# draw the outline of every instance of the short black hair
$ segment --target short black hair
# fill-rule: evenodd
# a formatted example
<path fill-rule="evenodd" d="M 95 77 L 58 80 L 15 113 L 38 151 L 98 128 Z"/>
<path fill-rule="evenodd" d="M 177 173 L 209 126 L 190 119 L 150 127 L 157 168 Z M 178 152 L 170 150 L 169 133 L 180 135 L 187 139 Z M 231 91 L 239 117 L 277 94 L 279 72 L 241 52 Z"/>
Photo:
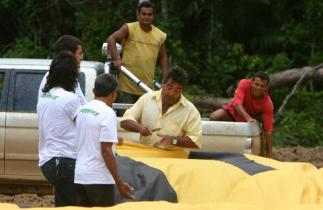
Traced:
<path fill-rule="evenodd" d="M 256 77 L 261 79 L 262 80 L 267 81 L 267 83 L 268 85 L 270 81 L 270 77 L 265 72 L 259 71 L 260 72 L 256 72 L 253 76 L 253 81 Z"/>
<path fill-rule="evenodd" d="M 79 45 L 83 47 L 83 43 L 81 40 L 74 36 L 70 35 L 63 35 L 56 41 L 55 46 L 55 51 L 54 49 L 55 54 L 57 54 L 62 51 L 69 51 L 73 53 L 74 55 L 76 52 L 77 48 Z"/>
<path fill-rule="evenodd" d="M 175 68 L 174 68 L 169 72 L 168 73 L 165 78 L 164 83 L 166 82 L 170 79 L 174 82 L 182 85 L 185 86 L 188 84 L 189 80 L 188 74 L 187 73 L 184 69 L 177 67 Z"/>
<path fill-rule="evenodd" d="M 51 89 L 55 87 L 60 87 L 67 91 L 74 92 L 75 89 L 77 85 L 78 70 L 77 66 L 77 62 L 75 56 L 70 53 L 72 52 L 67 51 L 63 51 L 59 53 L 58 53 L 53 59 L 50 65 L 49 73 L 47 77 L 47 81 L 42 91 L 46 93 L 47 92 Z"/>
<path fill-rule="evenodd" d="M 114 76 L 110 75 L 111 74 L 103 73 L 105 74 L 101 74 L 96 78 L 94 87 L 93 91 L 95 96 L 98 97 L 103 97 L 107 96 L 114 91 L 118 90 L 117 89 L 117 85 L 118 85 L 117 81 Z"/>
<path fill-rule="evenodd" d="M 149 1 L 146 0 L 141 2 L 137 5 L 137 14 L 138 16 L 140 12 L 143 7 L 150 8 L 154 9 L 153 10 L 153 13 L 155 13 L 155 8 L 153 3 Z"/>

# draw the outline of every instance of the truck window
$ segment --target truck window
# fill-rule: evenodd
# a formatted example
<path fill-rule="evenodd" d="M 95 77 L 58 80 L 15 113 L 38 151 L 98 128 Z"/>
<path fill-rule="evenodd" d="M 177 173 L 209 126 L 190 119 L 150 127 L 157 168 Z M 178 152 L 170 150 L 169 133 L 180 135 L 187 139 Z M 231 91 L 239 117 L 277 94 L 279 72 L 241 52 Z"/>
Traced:
<path fill-rule="evenodd" d="M 38 92 L 39 86 L 46 72 L 47 71 L 41 71 L 31 70 L 27 71 L 17 70 L 15 73 L 15 77 L 14 84 L 12 101 L 10 106 L 9 111 L 18 112 L 32 112 L 36 113 Z M 84 95 L 85 85 L 85 74 L 81 71 L 79 77 L 79 82 Z"/>
<path fill-rule="evenodd" d="M 26 71 L 24 72 L 16 72 L 15 84 L 14 85 L 13 105 L 12 107 L 14 112 L 36 112 L 37 100 L 39 86 L 42 79 L 45 74 L 45 71 L 32 71 L 30 72 Z"/>
<path fill-rule="evenodd" d="M 79 75 L 78 79 L 80 84 L 81 89 L 84 95 L 85 95 L 85 73 L 84 72 L 80 72 Z"/>
<path fill-rule="evenodd" d="M 5 92 L 4 88 L 5 84 L 4 85 L 5 81 L 5 72 L 0 72 L 0 111 L 5 111 L 6 109 L 6 100 L 4 94 L 5 96 Z"/>
<path fill-rule="evenodd" d="M 5 74 L 2 72 L 0 72 L 0 98 L 2 98 L 3 90 L 4 82 Z"/>

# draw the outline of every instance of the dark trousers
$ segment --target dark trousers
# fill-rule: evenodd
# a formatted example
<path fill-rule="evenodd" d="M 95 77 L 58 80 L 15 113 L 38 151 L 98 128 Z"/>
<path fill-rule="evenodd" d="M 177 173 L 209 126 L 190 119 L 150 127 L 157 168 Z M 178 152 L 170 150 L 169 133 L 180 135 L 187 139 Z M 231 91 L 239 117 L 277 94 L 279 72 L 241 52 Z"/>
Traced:
<path fill-rule="evenodd" d="M 76 186 L 74 183 L 74 181 L 75 159 L 59 157 L 55 157 L 46 162 L 41 168 L 42 171 L 47 180 L 54 186 L 55 202 L 55 207 L 62 206 L 76 206 Z"/>
<path fill-rule="evenodd" d="M 100 206 L 102 207 L 109 206 L 113 206 L 114 204 L 114 186 L 116 185 L 108 184 L 90 184 L 88 185 L 76 184 L 76 198 L 77 206 L 90 207 Z"/>

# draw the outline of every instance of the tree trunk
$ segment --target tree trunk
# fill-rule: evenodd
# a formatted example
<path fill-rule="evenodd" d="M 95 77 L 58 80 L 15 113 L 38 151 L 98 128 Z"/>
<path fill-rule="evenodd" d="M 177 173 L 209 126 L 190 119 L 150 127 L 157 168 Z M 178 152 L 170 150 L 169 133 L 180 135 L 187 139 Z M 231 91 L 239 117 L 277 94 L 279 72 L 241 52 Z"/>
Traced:
<path fill-rule="evenodd" d="M 167 3 L 168 5 L 167 0 L 161 0 L 161 11 L 163 19 L 166 21 L 168 20 L 168 9 L 167 5 Z"/>
<path fill-rule="evenodd" d="M 214 110 L 218 109 L 219 108 L 223 105 L 227 103 L 232 99 L 230 98 L 217 98 L 206 96 L 194 96 L 193 98 L 193 102 L 197 107 L 205 109 Z"/>
<path fill-rule="evenodd" d="M 300 77 L 305 73 L 310 72 L 305 76 L 304 81 L 315 79 L 320 80 L 318 79 L 323 80 L 323 68 L 320 68 L 315 71 L 309 72 L 314 68 L 310 67 L 302 67 L 304 68 L 299 68 L 291 69 L 276 73 L 272 75 L 270 75 L 271 82 L 270 83 L 270 88 L 274 88 L 287 85 L 291 85 L 295 84 Z"/>

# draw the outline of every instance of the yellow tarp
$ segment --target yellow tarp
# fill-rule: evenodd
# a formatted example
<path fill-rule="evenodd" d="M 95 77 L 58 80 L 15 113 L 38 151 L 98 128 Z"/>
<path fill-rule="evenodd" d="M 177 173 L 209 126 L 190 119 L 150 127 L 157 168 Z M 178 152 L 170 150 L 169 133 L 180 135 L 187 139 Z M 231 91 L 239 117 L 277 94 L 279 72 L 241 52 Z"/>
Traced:
<path fill-rule="evenodd" d="M 143 157 L 162 158 L 166 158 L 164 157 L 173 158 L 188 158 L 188 151 L 182 150 L 177 150 L 171 151 L 160 149 L 154 147 L 141 144 L 129 141 L 124 141 L 123 145 L 122 146 L 118 145 L 116 147 L 117 152 L 120 156 L 137 157 Z"/>
<path fill-rule="evenodd" d="M 169 182 L 176 192 L 178 197 L 178 203 L 175 204 L 161 201 L 157 202 L 131 202 L 120 204 L 116 206 L 103 209 L 120 210 L 188 210 L 262 210 L 323 210 L 323 169 L 317 169 L 312 165 L 308 163 L 286 163 L 251 155 L 244 155 L 249 159 L 253 160 L 257 163 L 277 169 L 259 173 L 252 176 L 239 168 L 227 163 L 221 161 L 178 158 L 149 158 L 146 154 L 154 154 L 153 157 L 164 157 L 165 151 L 144 147 L 140 148 L 134 145 L 138 151 L 133 152 L 130 145 L 124 145 L 128 147 L 118 148 L 117 151 L 120 155 L 128 155 L 135 159 L 160 170 L 165 174 Z M 0 204 L 0 210 L 17 209 L 16 205 Z M 64 209 L 70 210 L 82 209 L 77 207 L 65 207 Z M 104 208 L 92 208 L 98 210 Z M 144 154 L 139 152 L 144 150 Z M 45 208 L 38 208 L 44 210 Z M 31 208 L 33 210 L 37 208 Z"/>

